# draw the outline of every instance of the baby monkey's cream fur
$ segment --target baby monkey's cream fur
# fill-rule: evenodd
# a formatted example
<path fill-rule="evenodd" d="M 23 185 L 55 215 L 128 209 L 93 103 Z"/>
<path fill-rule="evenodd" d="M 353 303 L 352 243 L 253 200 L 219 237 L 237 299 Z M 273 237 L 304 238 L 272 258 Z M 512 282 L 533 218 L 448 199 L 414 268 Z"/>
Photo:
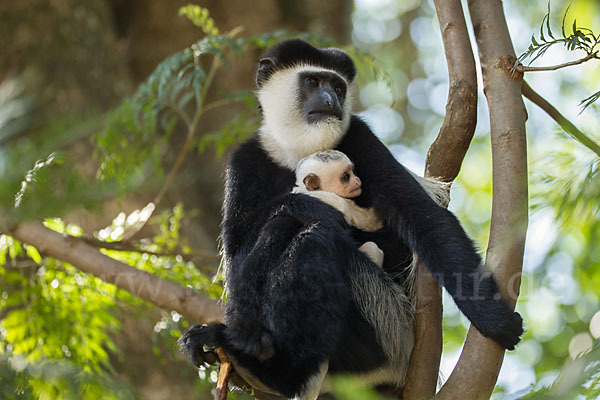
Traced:
<path fill-rule="evenodd" d="M 348 224 L 364 231 L 372 232 L 382 228 L 383 224 L 372 208 L 363 208 L 356 205 L 351 199 L 361 194 L 361 180 L 353 173 L 353 164 L 345 154 L 336 150 L 326 150 L 311 154 L 298 162 L 296 169 L 296 186 L 292 192 L 297 193 L 303 193 L 314 197 L 332 206 L 342 212 Z M 382 266 L 383 260 L 383 251 L 373 242 L 366 242 L 359 249 L 372 259 L 377 265 Z"/>

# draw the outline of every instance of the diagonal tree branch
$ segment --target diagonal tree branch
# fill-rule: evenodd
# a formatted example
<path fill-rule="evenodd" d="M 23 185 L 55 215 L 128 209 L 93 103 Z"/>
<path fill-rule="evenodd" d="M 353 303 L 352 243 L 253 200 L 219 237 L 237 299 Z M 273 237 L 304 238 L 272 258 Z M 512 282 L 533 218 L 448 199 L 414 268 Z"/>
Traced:
<path fill-rule="evenodd" d="M 477 87 L 476 68 L 465 20 L 460 0 L 434 0 L 442 34 L 449 74 L 449 90 L 445 118 L 437 138 L 428 151 L 425 175 L 439 178 L 446 182 L 452 182 L 458 174 L 463 160 L 474 133 L 477 120 Z M 417 274 L 417 294 L 415 324 L 415 346 L 412 353 L 403 397 L 408 400 L 426 398 L 435 394 L 442 348 L 442 314 L 441 289 L 437 282 L 426 270 L 420 262 Z"/>
<path fill-rule="evenodd" d="M 506 22 L 501 1 L 479 0 L 469 0 L 469 8 L 478 45 L 484 83 L 484 91 L 489 104 L 492 145 L 493 181 L 493 198 L 490 237 L 486 260 L 486 264 L 493 270 L 503 296 L 514 305 L 518 297 L 528 216 L 527 201 L 527 172 L 525 122 L 527 117 L 521 94 L 521 77 L 513 78 L 512 67 L 516 59 Z M 496 382 L 505 350 L 495 342 L 483 336 L 471 325 L 459 362 L 436 397 L 442 399 L 452 399 L 477 400 L 490 397 Z"/>
<path fill-rule="evenodd" d="M 176 311 L 188 319 L 200 323 L 222 322 L 223 316 L 223 308 L 221 303 L 211 298 L 200 294 L 189 288 L 183 287 L 113 259 L 103 254 L 80 238 L 55 232 L 36 222 L 28 222 L 17 225 L 6 233 L 21 241 L 37 248 L 39 252 L 71 264 L 83 272 L 88 273 L 129 292 L 135 296 L 142 298 L 163 309 Z M 239 387 L 247 389 L 257 400 L 284 400 L 283 397 L 275 396 L 252 389 L 235 371 L 231 377 L 232 382 Z"/>
<path fill-rule="evenodd" d="M 600 145 L 595 142 L 581 131 L 565 117 L 550 103 L 530 87 L 527 82 L 523 81 L 522 84 L 522 95 L 535 104 L 548 114 L 551 118 L 555 120 L 559 125 L 563 129 L 582 144 L 600 156 Z"/>
<path fill-rule="evenodd" d="M 157 277 L 147 272 L 132 267 L 105 255 L 79 238 L 68 235 L 61 234 L 49 229 L 37 222 L 28 222 L 17 225 L 7 233 L 23 242 L 36 247 L 42 254 L 53 257 L 71 264 L 82 271 L 93 275 L 152 303 L 157 306 L 169 310 L 174 310 L 191 320 L 203 323 L 218 322 L 222 320 L 223 311 L 221 303 L 187 288 Z"/>

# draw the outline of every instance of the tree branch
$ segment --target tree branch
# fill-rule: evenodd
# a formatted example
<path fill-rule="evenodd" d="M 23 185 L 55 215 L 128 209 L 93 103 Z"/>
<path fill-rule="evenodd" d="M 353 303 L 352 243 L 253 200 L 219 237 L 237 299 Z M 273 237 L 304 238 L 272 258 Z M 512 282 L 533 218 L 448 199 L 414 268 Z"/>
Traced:
<path fill-rule="evenodd" d="M 512 70 L 516 58 L 506 23 L 501 1 L 485 1 L 469 0 L 469 8 L 478 45 L 484 81 L 484 91 L 489 104 L 492 145 L 493 181 L 493 198 L 490 237 L 486 260 L 486 264 L 493 270 L 503 296 L 514 305 L 518 296 L 528 215 L 527 202 L 527 173 L 525 123 L 527 117 L 522 98 L 520 76 L 513 77 Z M 483 337 L 475 328 L 471 326 L 459 361 L 448 380 L 437 395 L 438 399 L 452 399 L 477 400 L 490 397 L 496 382 L 505 350 L 491 339 Z"/>
<path fill-rule="evenodd" d="M 447 182 L 452 182 L 459 173 L 461 165 L 474 133 L 477 121 L 477 87 L 476 68 L 471 45 L 461 4 L 458 0 L 445 1 L 435 0 L 436 10 L 440 24 L 449 74 L 449 92 L 446 107 L 446 115 L 438 136 L 430 148 L 427 157 L 425 176 L 437 177 Z"/>
<path fill-rule="evenodd" d="M 157 277 L 147 272 L 137 269 L 106 256 L 79 238 L 55 232 L 36 222 L 27 222 L 18 225 L 7 232 L 20 241 L 30 244 L 35 247 L 43 254 L 69 263 L 82 271 L 93 275 L 152 303 L 157 306 L 169 310 L 174 310 L 191 320 L 201 323 L 221 322 L 223 314 L 222 304 L 215 300 L 187 288 Z"/>
<path fill-rule="evenodd" d="M 477 120 L 477 87 L 476 68 L 465 20 L 460 0 L 434 0 L 442 34 L 449 74 L 449 91 L 444 121 L 437 138 L 431 146 L 428 153 L 425 172 L 425 176 L 436 177 L 451 183 L 459 173 L 461 165 L 474 133 Z M 441 287 L 420 262 L 417 273 L 417 291 L 415 325 L 415 345 L 412 352 L 403 397 L 408 400 L 425 398 L 435 394 L 442 348 L 442 314 Z"/>
<path fill-rule="evenodd" d="M 132 240 L 135 236 L 138 233 L 142 230 L 162 200 L 173 181 L 177 173 L 181 167 L 193 143 L 193 139 L 197 128 L 199 114 L 196 114 L 192 123 L 188 126 L 188 130 L 185 141 L 172 167 L 158 193 L 152 202 L 154 207 L 151 210 L 150 214 L 146 220 L 124 233 L 121 242 L 126 242 Z"/>
<path fill-rule="evenodd" d="M 600 145 L 595 142 L 581 131 L 565 117 L 551 104 L 529 86 L 527 82 L 523 81 L 522 84 L 522 94 L 528 99 L 539 107 L 544 111 L 561 126 L 561 128 L 582 144 L 600 156 Z"/>
<path fill-rule="evenodd" d="M 576 65 L 581 64 L 592 59 L 599 59 L 597 50 L 596 52 L 588 54 L 587 56 L 581 59 L 553 66 L 539 67 L 534 67 L 526 66 L 519 64 L 516 68 L 517 71 L 521 72 L 531 72 L 548 71 L 552 71 L 567 67 Z"/>

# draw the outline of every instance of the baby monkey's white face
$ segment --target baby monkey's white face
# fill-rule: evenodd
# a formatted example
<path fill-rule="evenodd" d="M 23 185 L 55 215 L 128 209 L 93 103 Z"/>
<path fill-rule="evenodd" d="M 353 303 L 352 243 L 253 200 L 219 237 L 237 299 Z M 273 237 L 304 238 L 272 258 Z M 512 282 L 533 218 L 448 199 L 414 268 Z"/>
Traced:
<path fill-rule="evenodd" d="M 353 173 L 353 164 L 343 161 L 322 162 L 318 167 L 314 168 L 314 173 L 311 173 L 304 177 L 303 182 L 307 190 L 321 190 L 334 193 L 345 198 L 353 198 L 358 196 L 362 193 L 361 186 L 361 179 Z"/>

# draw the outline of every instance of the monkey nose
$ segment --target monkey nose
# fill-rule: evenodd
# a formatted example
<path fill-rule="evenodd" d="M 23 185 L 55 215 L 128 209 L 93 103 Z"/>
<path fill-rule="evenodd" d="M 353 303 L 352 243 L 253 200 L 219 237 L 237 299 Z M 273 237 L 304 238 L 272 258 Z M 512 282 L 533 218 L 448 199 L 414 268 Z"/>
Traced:
<path fill-rule="evenodd" d="M 333 107 L 333 100 L 330 94 L 326 92 L 323 92 L 323 96 L 322 98 L 324 102 L 324 103 L 328 109 L 332 109 Z"/>

